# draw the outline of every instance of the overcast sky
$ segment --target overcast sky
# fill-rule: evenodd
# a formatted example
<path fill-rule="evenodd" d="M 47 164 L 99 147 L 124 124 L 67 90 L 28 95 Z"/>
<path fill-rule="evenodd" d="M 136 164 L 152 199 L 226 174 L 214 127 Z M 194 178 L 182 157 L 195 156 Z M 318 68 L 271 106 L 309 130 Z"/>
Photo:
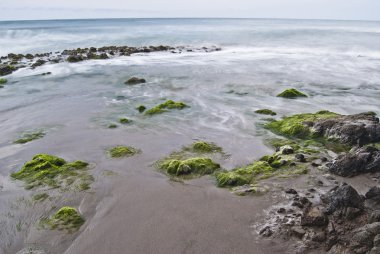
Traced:
<path fill-rule="evenodd" d="M 380 20 L 380 0 L 176 0 L 65 0 L 0 0 L 0 20 L 57 19 L 94 18 L 124 18 L 147 17 L 219 17 L 264 18 L 287 18 L 310 19 L 333 19 L 356 20 Z"/>

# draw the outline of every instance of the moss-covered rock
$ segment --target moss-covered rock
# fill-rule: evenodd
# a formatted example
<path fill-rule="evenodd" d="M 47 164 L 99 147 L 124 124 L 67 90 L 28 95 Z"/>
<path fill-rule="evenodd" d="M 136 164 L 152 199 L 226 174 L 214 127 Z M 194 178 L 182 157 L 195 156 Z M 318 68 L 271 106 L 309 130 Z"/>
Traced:
<path fill-rule="evenodd" d="M 194 142 L 189 148 L 185 148 L 185 150 L 189 150 L 196 153 L 212 153 L 217 152 L 221 153 L 222 152 L 222 148 L 216 145 L 215 143 L 203 141 L 196 141 L 198 142 Z"/>
<path fill-rule="evenodd" d="M 118 125 L 113 123 L 112 123 L 108 125 L 109 130 L 110 129 L 114 129 L 118 127 Z"/>
<path fill-rule="evenodd" d="M 162 161 L 159 165 L 159 168 L 169 175 L 173 176 L 182 177 L 188 177 L 190 178 L 202 176 L 207 174 L 211 174 L 220 168 L 220 165 L 214 162 L 210 158 L 197 157 L 195 158 L 191 158 L 183 160 L 170 159 Z"/>
<path fill-rule="evenodd" d="M 167 101 L 154 107 L 150 109 L 145 112 L 145 115 L 151 115 L 160 114 L 166 112 L 171 109 L 178 109 L 180 110 L 185 108 L 188 107 L 185 103 L 181 102 L 176 102 L 172 100 L 167 100 Z"/>
<path fill-rule="evenodd" d="M 129 146 L 117 146 L 108 150 L 109 155 L 113 158 L 129 157 L 139 153 L 141 152 L 140 150 Z"/>
<path fill-rule="evenodd" d="M 130 85 L 134 85 L 144 83 L 146 83 L 146 80 L 143 78 L 133 77 L 129 79 L 125 82 L 125 84 Z"/>
<path fill-rule="evenodd" d="M 75 208 L 66 206 L 60 209 L 54 214 L 49 218 L 43 221 L 43 225 L 47 225 L 50 229 L 55 230 L 67 230 L 71 232 L 76 231 L 83 225 L 85 221 Z"/>
<path fill-rule="evenodd" d="M 87 169 L 88 163 L 81 161 L 76 161 L 69 163 L 63 159 L 52 155 L 44 154 L 38 154 L 33 157 L 31 161 L 26 162 L 20 171 L 12 173 L 11 176 L 14 179 L 20 180 L 25 182 L 27 189 L 31 189 L 40 186 L 47 186 L 57 188 L 66 185 L 70 185 L 77 181 L 82 182 L 92 182 L 92 178 L 88 178 L 85 169 Z"/>
<path fill-rule="evenodd" d="M 293 88 L 289 89 L 287 89 L 282 92 L 281 93 L 277 95 L 277 97 L 288 98 L 306 97 L 308 97 L 307 95 Z"/>
<path fill-rule="evenodd" d="M 261 110 L 256 110 L 255 113 L 260 114 L 266 115 L 270 115 L 272 116 L 276 115 L 276 112 L 273 111 L 269 109 L 259 109 Z"/>
<path fill-rule="evenodd" d="M 120 118 L 119 121 L 121 124 L 127 124 L 132 123 L 132 120 L 131 120 L 127 118 Z"/>
<path fill-rule="evenodd" d="M 22 136 L 22 137 L 14 141 L 14 143 L 19 144 L 24 144 L 37 139 L 43 138 L 45 136 L 45 132 L 41 131 L 36 131 L 38 132 L 24 133 Z"/>
<path fill-rule="evenodd" d="M 139 106 L 135 108 L 140 112 L 138 113 L 143 113 L 146 109 L 147 108 L 143 105 L 139 105 Z"/>
<path fill-rule="evenodd" d="M 319 112 L 312 114 L 313 113 L 297 114 L 289 117 L 285 117 L 281 120 L 271 121 L 265 125 L 269 129 L 275 133 L 281 135 L 288 137 L 305 138 L 309 138 L 315 135 L 310 127 L 312 125 L 309 123 L 313 123 L 319 120 L 337 118 L 338 114 L 328 111 L 319 111 Z"/>
<path fill-rule="evenodd" d="M 0 79 L 0 85 L 6 84 L 8 81 L 7 79 L 1 78 Z"/>

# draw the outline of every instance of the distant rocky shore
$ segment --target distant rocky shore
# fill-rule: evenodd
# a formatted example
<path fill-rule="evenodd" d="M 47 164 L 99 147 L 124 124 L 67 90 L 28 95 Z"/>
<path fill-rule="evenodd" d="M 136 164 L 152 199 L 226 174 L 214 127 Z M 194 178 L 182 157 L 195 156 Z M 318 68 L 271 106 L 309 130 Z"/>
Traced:
<path fill-rule="evenodd" d="M 26 53 L 28 54 L 20 54 L 10 53 L 6 56 L 0 56 L 0 76 L 8 75 L 21 68 L 29 67 L 34 68 L 49 63 L 56 63 L 65 62 L 74 63 L 89 60 L 107 59 L 122 56 L 129 56 L 136 53 L 167 52 L 178 54 L 185 52 L 208 52 L 219 51 L 222 49 L 216 46 L 208 47 L 200 47 L 178 46 L 176 47 L 159 45 L 161 46 L 128 47 L 130 46 L 106 46 L 97 48 L 93 47 L 87 48 L 80 48 L 67 50 L 63 50 L 62 52 L 53 52 L 34 54 Z"/>

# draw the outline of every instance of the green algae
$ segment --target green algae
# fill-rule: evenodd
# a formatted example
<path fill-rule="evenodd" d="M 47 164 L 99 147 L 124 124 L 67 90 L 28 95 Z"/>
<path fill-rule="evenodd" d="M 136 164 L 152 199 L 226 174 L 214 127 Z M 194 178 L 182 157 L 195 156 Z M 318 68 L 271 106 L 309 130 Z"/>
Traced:
<path fill-rule="evenodd" d="M 4 78 L 0 78 L 0 85 L 6 84 L 8 81 L 8 80 Z"/>
<path fill-rule="evenodd" d="M 131 120 L 127 118 L 120 118 L 119 121 L 121 124 L 127 124 L 132 123 L 132 120 Z"/>
<path fill-rule="evenodd" d="M 143 113 L 146 109 L 147 108 L 143 105 L 139 105 L 139 106 L 135 108 L 140 112 L 138 113 Z"/>
<path fill-rule="evenodd" d="M 38 132 L 24 133 L 22 136 L 22 137 L 14 141 L 14 143 L 19 144 L 24 144 L 32 141 L 38 139 L 43 138 L 46 134 L 45 132 L 41 131 L 36 131 Z"/>
<path fill-rule="evenodd" d="M 306 97 L 308 97 L 307 95 L 293 88 L 289 89 L 287 89 L 282 92 L 281 93 L 277 95 L 277 97 L 288 98 Z"/>
<path fill-rule="evenodd" d="M 44 154 L 37 154 L 29 161 L 25 163 L 21 169 L 17 172 L 12 173 L 11 176 L 14 179 L 24 181 L 26 189 L 32 189 L 39 186 L 47 186 L 55 188 L 64 187 L 66 184 L 66 187 L 77 181 L 81 181 L 90 184 L 90 181 L 84 176 L 88 175 L 86 171 L 88 166 L 88 163 L 81 161 L 76 161 L 69 163 L 63 159 L 52 155 Z"/>
<path fill-rule="evenodd" d="M 141 152 L 140 150 L 129 146 L 117 146 L 108 150 L 110 157 L 115 158 L 128 157 L 132 156 Z"/>
<path fill-rule="evenodd" d="M 171 159 L 164 160 L 158 163 L 158 167 L 162 170 L 167 174 L 171 176 L 190 178 L 200 177 L 201 176 L 214 173 L 216 170 L 220 169 L 220 165 L 212 161 L 211 159 L 202 157 L 194 157 L 196 158 L 191 158 L 183 160 Z"/>
<path fill-rule="evenodd" d="M 304 139 L 307 138 L 317 138 L 311 130 L 305 123 L 311 122 L 315 122 L 319 120 L 335 118 L 340 115 L 333 112 L 327 111 L 320 111 L 314 114 L 312 113 L 296 114 L 296 115 L 285 117 L 281 120 L 277 120 L 271 121 L 264 126 L 276 134 L 282 135 L 287 137 L 300 138 Z"/>
<path fill-rule="evenodd" d="M 256 110 L 255 113 L 260 114 L 266 115 L 270 115 L 272 116 L 277 115 L 276 112 L 273 111 L 269 109 L 258 109 L 260 110 Z"/>
<path fill-rule="evenodd" d="M 33 200 L 39 202 L 41 202 L 47 199 L 48 197 L 49 199 L 49 194 L 45 193 L 37 193 L 39 194 L 35 194 L 33 197 Z"/>
<path fill-rule="evenodd" d="M 118 126 L 119 125 L 115 124 L 112 123 L 108 125 L 109 130 L 110 129 L 114 129 L 118 127 Z"/>
<path fill-rule="evenodd" d="M 203 141 L 196 141 L 198 142 L 194 142 L 190 147 L 185 147 L 184 150 L 188 150 L 195 153 L 221 153 L 223 152 L 222 148 L 216 145 L 215 143 Z"/>
<path fill-rule="evenodd" d="M 167 100 L 167 101 L 154 107 L 150 109 L 145 112 L 145 115 L 153 115 L 160 114 L 166 112 L 167 112 L 172 109 L 177 109 L 181 110 L 189 106 L 182 102 L 176 102 L 172 100 Z"/>
<path fill-rule="evenodd" d="M 72 207 L 66 206 L 61 208 L 54 214 L 49 218 L 45 219 L 41 221 L 42 225 L 47 227 L 52 230 L 67 230 L 70 232 L 76 231 L 83 225 L 85 221 L 76 209 Z"/>

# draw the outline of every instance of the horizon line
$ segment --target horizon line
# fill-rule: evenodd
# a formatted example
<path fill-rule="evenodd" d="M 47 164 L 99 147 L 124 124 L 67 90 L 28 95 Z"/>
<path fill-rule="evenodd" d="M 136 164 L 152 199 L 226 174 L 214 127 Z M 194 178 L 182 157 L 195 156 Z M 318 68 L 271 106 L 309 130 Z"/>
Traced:
<path fill-rule="evenodd" d="M 64 19 L 66 18 L 56 19 L 16 19 L 0 20 L 0 22 L 14 22 L 37 21 L 72 21 L 89 20 L 87 21 L 96 20 L 121 20 L 126 19 L 124 20 L 142 19 L 140 20 L 147 19 L 202 19 L 237 19 L 246 20 L 250 19 L 265 20 L 295 20 L 326 21 L 345 21 L 368 22 L 380 22 L 380 20 L 352 19 L 334 19 L 326 18 L 328 19 L 320 18 L 308 18 L 310 19 L 304 18 L 278 18 L 248 17 L 127 17 L 129 18 L 122 17 L 117 18 L 70 18 Z"/>

